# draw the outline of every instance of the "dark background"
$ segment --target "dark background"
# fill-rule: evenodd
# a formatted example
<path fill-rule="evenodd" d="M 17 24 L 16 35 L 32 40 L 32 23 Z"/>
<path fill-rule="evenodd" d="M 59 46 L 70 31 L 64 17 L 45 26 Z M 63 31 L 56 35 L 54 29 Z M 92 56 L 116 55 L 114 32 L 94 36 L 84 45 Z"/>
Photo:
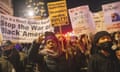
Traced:
<path fill-rule="evenodd" d="M 67 0 L 67 7 L 68 9 L 71 8 L 78 6 L 85 5 L 89 5 L 89 7 L 92 12 L 96 12 L 102 10 L 101 5 L 104 4 L 113 2 L 120 1 L 120 0 Z M 25 5 L 25 0 L 13 0 L 13 1 L 14 15 L 17 16 L 21 16 L 18 14 L 20 14 L 23 9 L 24 11 Z M 43 0 L 47 3 L 48 2 L 60 1 L 58 0 Z"/>
<path fill-rule="evenodd" d="M 113 2 L 120 1 L 120 0 L 66 0 L 67 2 L 67 8 L 70 9 L 68 8 L 73 8 L 79 6 L 85 5 L 89 5 L 90 10 L 94 13 L 95 12 L 101 11 L 102 9 L 101 5 L 102 6 L 104 4 L 110 3 Z M 26 0 L 13 0 L 14 15 L 14 16 L 21 17 L 22 17 L 22 16 L 24 13 L 24 9 L 26 8 L 25 1 Z M 69 32 L 72 31 L 71 22 L 69 25 L 63 26 L 62 27 L 63 33 Z M 43 0 L 47 3 L 48 2 L 60 1 L 58 0 Z M 59 27 L 55 27 L 55 31 L 58 32 L 59 31 Z"/>

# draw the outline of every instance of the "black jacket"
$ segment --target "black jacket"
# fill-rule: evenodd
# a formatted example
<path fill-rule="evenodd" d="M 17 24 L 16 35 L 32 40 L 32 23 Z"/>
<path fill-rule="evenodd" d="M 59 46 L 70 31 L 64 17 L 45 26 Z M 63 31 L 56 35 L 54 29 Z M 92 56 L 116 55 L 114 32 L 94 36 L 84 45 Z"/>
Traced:
<path fill-rule="evenodd" d="M 39 72 L 68 72 L 67 69 L 67 68 L 66 64 L 67 66 L 66 62 L 67 63 L 65 58 L 65 54 L 60 54 L 62 55 L 56 58 L 47 57 L 45 58 L 46 57 L 38 53 L 39 49 L 39 48 L 41 44 L 34 42 L 33 43 L 31 46 L 31 49 L 29 53 L 29 59 L 33 62 L 39 65 L 37 66 L 40 68 L 37 68 L 41 71 Z"/>
<path fill-rule="evenodd" d="M 113 70 L 115 70 L 114 66 L 115 67 L 114 65 L 114 61 L 112 60 L 108 57 L 107 57 L 100 53 L 98 53 L 94 55 L 90 58 L 88 66 L 88 72 L 116 72 Z"/>

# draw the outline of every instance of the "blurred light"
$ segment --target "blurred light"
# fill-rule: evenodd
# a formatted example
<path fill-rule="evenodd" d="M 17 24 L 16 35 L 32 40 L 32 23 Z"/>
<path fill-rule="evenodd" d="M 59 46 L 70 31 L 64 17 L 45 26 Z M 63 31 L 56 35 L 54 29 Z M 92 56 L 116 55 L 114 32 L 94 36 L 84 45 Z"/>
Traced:
<path fill-rule="evenodd" d="M 28 12 L 28 16 L 34 16 L 34 11 L 33 10 L 29 10 Z"/>

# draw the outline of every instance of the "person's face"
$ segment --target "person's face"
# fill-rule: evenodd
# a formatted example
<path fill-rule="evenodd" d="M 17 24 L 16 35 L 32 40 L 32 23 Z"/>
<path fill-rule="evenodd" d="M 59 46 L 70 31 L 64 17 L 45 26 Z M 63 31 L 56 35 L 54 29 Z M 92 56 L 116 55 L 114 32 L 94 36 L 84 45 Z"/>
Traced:
<path fill-rule="evenodd" d="M 115 14 L 110 15 L 112 16 L 112 19 L 116 19 L 117 18 Z"/>
<path fill-rule="evenodd" d="M 57 43 L 53 40 L 49 39 L 51 40 L 47 40 L 46 44 L 48 48 L 56 48 L 57 47 Z"/>
<path fill-rule="evenodd" d="M 112 45 L 112 40 L 110 36 L 103 36 L 99 38 L 97 45 L 100 49 L 102 51 L 104 51 L 106 56 L 110 55 L 112 53 L 112 49 L 111 48 L 113 44 Z"/>
<path fill-rule="evenodd" d="M 38 42 L 40 42 L 41 43 L 44 39 L 44 35 L 42 35 L 38 37 Z"/>
<path fill-rule="evenodd" d="M 115 40 L 119 40 L 120 38 L 120 34 L 118 33 L 116 33 L 115 36 Z"/>
<path fill-rule="evenodd" d="M 101 37 L 98 41 L 98 44 L 110 41 L 112 41 L 111 37 L 107 36 L 105 36 Z"/>
<path fill-rule="evenodd" d="M 120 50 L 116 51 L 116 56 L 119 61 L 120 59 Z"/>
<path fill-rule="evenodd" d="M 85 43 L 87 43 L 88 39 L 88 37 L 86 36 L 82 38 L 82 42 Z"/>

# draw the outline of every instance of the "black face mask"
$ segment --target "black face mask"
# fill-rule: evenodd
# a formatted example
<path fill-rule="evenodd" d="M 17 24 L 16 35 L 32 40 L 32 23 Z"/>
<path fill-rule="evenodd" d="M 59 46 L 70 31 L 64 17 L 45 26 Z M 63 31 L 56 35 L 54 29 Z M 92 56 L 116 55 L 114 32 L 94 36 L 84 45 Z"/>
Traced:
<path fill-rule="evenodd" d="M 113 50 L 111 48 L 113 44 L 112 45 L 112 41 L 107 41 L 109 42 L 100 43 L 98 46 L 99 48 L 108 52 L 111 52 Z"/>

